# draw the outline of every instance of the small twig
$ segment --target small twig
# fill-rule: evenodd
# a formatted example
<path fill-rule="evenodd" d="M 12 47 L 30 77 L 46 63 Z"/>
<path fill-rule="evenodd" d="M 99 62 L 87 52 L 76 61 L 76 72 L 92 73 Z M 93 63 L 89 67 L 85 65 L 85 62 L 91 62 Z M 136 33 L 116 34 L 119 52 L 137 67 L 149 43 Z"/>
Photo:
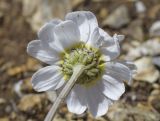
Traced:
<path fill-rule="evenodd" d="M 78 78 L 83 72 L 86 68 L 85 67 L 84 65 L 76 65 L 73 69 L 73 73 L 70 79 L 62 90 L 52 106 L 46 117 L 44 121 L 52 121 L 55 115 L 60 104 L 69 93 L 75 84 Z"/>

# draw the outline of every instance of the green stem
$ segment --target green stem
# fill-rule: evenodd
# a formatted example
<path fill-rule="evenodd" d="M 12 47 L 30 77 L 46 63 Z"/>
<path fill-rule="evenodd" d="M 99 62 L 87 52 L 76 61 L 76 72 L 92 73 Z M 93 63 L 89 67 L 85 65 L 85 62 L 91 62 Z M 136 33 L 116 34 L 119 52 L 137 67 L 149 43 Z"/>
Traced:
<path fill-rule="evenodd" d="M 83 72 L 86 68 L 84 65 L 76 65 L 73 69 L 73 73 L 70 79 L 62 90 L 52 106 L 46 117 L 44 121 L 52 121 L 60 104 L 69 93 L 75 84 L 78 78 Z"/>

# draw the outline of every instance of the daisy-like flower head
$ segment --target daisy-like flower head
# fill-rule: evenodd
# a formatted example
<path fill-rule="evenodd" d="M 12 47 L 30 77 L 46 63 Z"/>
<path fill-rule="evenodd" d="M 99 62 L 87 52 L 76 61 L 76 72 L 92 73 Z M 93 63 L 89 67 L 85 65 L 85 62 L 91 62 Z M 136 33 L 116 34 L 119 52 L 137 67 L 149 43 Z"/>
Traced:
<path fill-rule="evenodd" d="M 42 27 L 38 33 L 39 40 L 34 40 L 29 43 L 27 48 L 27 52 L 32 56 L 36 58 L 45 63 L 49 64 L 49 66 L 43 68 L 38 71 L 33 75 L 32 80 L 33 88 L 39 92 L 44 91 L 55 90 L 59 90 L 65 85 L 72 75 L 74 66 L 80 64 L 85 66 L 89 66 L 80 76 L 77 81 L 75 85 L 69 94 L 66 99 L 67 106 L 69 111 L 77 114 L 81 114 L 88 109 L 92 114 L 92 115 L 96 117 L 104 115 L 107 111 L 110 104 L 111 105 L 113 101 L 118 100 L 125 90 L 125 87 L 123 81 L 128 81 L 130 84 L 132 77 L 132 75 L 136 68 L 132 62 L 124 61 L 120 61 L 116 59 L 120 54 L 119 41 L 123 40 L 125 36 L 116 34 L 112 37 L 98 26 L 97 20 L 94 14 L 88 11 L 79 11 L 67 14 L 64 21 L 56 19 L 51 21 L 47 23 Z"/>

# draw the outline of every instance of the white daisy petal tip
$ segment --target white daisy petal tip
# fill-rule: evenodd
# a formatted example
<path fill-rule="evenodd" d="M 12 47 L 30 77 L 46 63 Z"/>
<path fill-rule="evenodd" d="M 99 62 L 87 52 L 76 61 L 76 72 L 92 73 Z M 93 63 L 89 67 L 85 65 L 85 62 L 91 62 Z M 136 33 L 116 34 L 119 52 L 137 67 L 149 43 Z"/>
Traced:
<path fill-rule="evenodd" d="M 62 82 L 64 82 L 62 74 L 59 71 L 59 67 L 54 65 L 50 66 L 47 66 L 38 70 L 32 77 L 31 81 L 32 83 L 33 88 L 37 91 L 39 92 L 51 90 L 52 89 L 53 91 L 53 89 L 55 90 L 63 86 L 64 83 Z"/>
<path fill-rule="evenodd" d="M 102 82 L 104 86 L 103 93 L 107 98 L 114 100 L 119 100 L 119 99 L 121 96 L 125 91 L 125 86 L 123 82 L 121 82 L 118 80 L 108 75 L 104 75 L 103 77 L 103 81 Z"/>
<path fill-rule="evenodd" d="M 54 19 L 44 24 L 40 29 L 37 34 L 38 34 L 39 39 L 43 40 L 44 42 L 46 38 L 47 40 L 47 38 L 44 37 L 47 36 L 54 36 L 52 35 L 54 31 L 55 30 L 53 30 L 55 26 L 62 22 L 62 20 L 58 19 Z"/>
<path fill-rule="evenodd" d="M 125 38 L 125 36 L 123 35 L 114 34 L 113 38 L 117 40 L 117 41 L 121 43 Z"/>
<path fill-rule="evenodd" d="M 65 18 L 67 20 L 71 20 L 78 26 L 80 33 L 80 39 L 81 41 L 86 43 L 91 37 L 92 34 L 95 28 L 98 27 L 98 23 L 96 17 L 92 12 L 88 11 L 75 11 L 77 12 L 72 12 L 67 14 Z"/>
<path fill-rule="evenodd" d="M 80 33 L 78 27 L 74 22 L 70 20 L 65 20 L 67 21 L 62 22 L 59 24 L 55 26 L 55 30 L 54 32 L 57 39 L 57 42 L 58 40 L 64 50 L 70 47 L 71 47 L 77 43 L 81 42 L 80 41 Z"/>

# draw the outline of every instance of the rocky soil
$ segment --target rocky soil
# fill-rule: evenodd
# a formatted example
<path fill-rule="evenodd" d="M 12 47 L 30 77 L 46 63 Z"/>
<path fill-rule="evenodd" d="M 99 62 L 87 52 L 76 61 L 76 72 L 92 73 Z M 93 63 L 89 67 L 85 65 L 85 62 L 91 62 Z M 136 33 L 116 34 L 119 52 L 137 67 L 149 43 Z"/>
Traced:
<path fill-rule="evenodd" d="M 105 30 L 112 35 L 115 33 L 120 33 L 126 35 L 125 40 L 121 42 L 121 59 L 133 60 L 137 66 L 138 69 L 132 85 L 126 85 L 126 91 L 121 98 L 121 99 L 111 106 L 107 114 L 101 118 L 95 119 L 87 112 L 80 116 L 69 113 L 66 107 L 65 102 L 61 105 L 55 118 L 55 121 L 70 121 L 74 120 L 79 121 L 160 121 L 160 1 L 158 0 L 83 0 L 0 0 L 0 121 L 43 121 L 44 117 L 52 105 L 51 99 L 53 99 L 50 94 L 42 93 L 36 93 L 32 88 L 30 81 L 32 74 L 37 70 L 45 65 L 27 55 L 26 50 L 27 43 L 32 40 L 37 38 L 37 30 L 47 21 L 57 17 L 64 18 L 64 16 L 67 12 L 81 10 L 88 10 L 93 12 L 97 16 L 100 26 Z"/>

